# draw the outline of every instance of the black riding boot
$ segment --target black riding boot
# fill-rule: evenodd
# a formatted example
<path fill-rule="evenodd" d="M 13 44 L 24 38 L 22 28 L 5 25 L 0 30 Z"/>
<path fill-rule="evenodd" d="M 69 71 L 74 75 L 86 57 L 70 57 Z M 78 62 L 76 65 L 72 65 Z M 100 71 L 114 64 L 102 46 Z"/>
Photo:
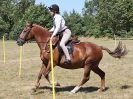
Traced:
<path fill-rule="evenodd" d="M 65 59 L 64 64 L 71 64 L 71 60 Z"/>

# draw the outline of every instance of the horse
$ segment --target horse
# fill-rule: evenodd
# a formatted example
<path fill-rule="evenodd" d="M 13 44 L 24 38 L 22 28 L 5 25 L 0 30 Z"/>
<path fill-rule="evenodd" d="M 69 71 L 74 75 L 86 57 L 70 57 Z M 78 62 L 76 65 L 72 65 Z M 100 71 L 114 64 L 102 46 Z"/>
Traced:
<path fill-rule="evenodd" d="M 58 66 L 65 69 L 76 69 L 83 68 L 84 70 L 84 72 L 83 77 L 81 81 L 75 88 L 71 90 L 71 93 L 75 93 L 79 91 L 82 86 L 88 81 L 90 76 L 90 72 L 92 71 L 101 77 L 101 85 L 99 89 L 99 91 L 104 91 L 105 89 L 105 72 L 99 68 L 99 64 L 103 56 L 103 50 L 104 50 L 110 55 L 115 58 L 120 58 L 124 57 L 127 53 L 126 46 L 125 46 L 120 42 L 114 51 L 112 51 L 107 48 L 102 46 L 97 46 L 99 45 L 89 42 L 80 42 L 78 43 L 73 45 L 73 52 L 71 56 L 71 64 L 64 64 L 65 56 L 63 55 L 60 60 L 60 64 L 58 64 L 59 60 L 60 53 L 58 47 L 56 46 L 53 51 L 54 68 L 56 66 Z M 40 49 L 40 57 L 42 61 L 42 66 L 38 75 L 37 81 L 34 89 L 34 93 L 39 88 L 40 84 L 40 80 L 43 74 L 49 83 L 50 85 L 51 83 L 49 79 L 49 74 L 51 70 L 50 55 L 50 53 L 46 50 L 49 44 L 50 35 L 49 31 L 45 28 L 39 25 L 31 23 L 27 23 L 25 27 L 21 33 L 20 34 L 17 40 L 17 44 L 20 46 L 22 46 L 28 41 L 34 39 L 38 45 Z M 56 85 L 60 85 L 59 83 Z"/>

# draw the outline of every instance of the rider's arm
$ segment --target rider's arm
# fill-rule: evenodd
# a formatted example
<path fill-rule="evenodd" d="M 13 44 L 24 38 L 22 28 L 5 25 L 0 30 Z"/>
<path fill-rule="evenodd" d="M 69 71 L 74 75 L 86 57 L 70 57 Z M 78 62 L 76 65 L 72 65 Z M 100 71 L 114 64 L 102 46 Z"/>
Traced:
<path fill-rule="evenodd" d="M 53 38 L 58 32 L 59 32 L 61 24 L 61 19 L 62 18 L 58 17 L 54 20 L 55 24 L 55 29 L 52 35 Z"/>
<path fill-rule="evenodd" d="M 55 28 L 54 26 L 48 31 L 50 32 L 54 32 Z"/>

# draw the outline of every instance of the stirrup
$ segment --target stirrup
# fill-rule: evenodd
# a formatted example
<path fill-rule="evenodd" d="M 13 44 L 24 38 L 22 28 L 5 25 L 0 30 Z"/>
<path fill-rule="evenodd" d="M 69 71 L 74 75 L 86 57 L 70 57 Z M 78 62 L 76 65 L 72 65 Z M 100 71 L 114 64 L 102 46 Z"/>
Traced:
<path fill-rule="evenodd" d="M 71 64 L 71 60 L 65 59 L 64 64 Z"/>

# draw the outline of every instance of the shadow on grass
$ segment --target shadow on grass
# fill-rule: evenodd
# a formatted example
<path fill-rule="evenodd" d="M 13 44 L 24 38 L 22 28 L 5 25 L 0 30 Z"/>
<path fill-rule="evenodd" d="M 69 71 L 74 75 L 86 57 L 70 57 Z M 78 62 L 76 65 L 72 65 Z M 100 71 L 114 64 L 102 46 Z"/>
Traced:
<path fill-rule="evenodd" d="M 83 87 L 78 91 L 81 92 L 88 93 L 98 91 L 99 88 L 97 87 L 92 86 L 88 87 Z M 75 86 L 67 86 L 63 87 L 55 87 L 55 91 L 58 92 L 69 92 L 73 89 L 74 89 Z M 52 87 L 48 86 L 44 86 L 39 88 L 40 89 L 52 90 Z M 106 87 L 105 90 L 106 91 L 110 88 L 108 87 Z"/>
<path fill-rule="evenodd" d="M 128 85 L 124 85 L 119 88 L 121 89 L 128 89 L 132 87 L 133 86 Z"/>

